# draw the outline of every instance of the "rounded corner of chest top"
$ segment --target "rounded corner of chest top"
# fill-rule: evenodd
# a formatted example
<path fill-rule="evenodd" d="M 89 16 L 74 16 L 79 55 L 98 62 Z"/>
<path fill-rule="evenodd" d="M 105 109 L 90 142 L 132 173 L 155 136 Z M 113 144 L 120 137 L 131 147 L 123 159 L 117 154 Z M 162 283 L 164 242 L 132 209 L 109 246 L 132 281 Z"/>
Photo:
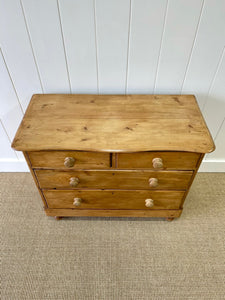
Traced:
<path fill-rule="evenodd" d="M 214 143 L 213 142 L 211 147 L 207 152 L 207 153 L 211 153 L 215 151 L 216 149 L 216 147 Z"/>
<path fill-rule="evenodd" d="M 11 148 L 16 151 L 22 151 L 18 145 L 18 141 L 15 137 L 11 144 Z"/>

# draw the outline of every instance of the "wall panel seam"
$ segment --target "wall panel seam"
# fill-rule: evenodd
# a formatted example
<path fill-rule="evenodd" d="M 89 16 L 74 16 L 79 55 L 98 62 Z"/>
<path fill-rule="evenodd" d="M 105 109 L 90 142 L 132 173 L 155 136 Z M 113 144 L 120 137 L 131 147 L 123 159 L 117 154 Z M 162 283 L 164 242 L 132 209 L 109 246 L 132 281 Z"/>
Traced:
<path fill-rule="evenodd" d="M 60 10 L 59 4 L 59 0 L 57 0 L 57 7 L 59 20 L 60 26 L 61 35 L 62 41 L 64 52 L 65 61 L 67 73 L 69 86 L 70 90 L 70 93 L 72 93 L 72 88 L 70 76 L 68 62 L 66 48 L 64 36 L 63 31 L 62 20 Z"/>
<path fill-rule="evenodd" d="M 32 43 L 30 34 L 26 18 L 25 13 L 24 6 L 23 8 L 22 0 L 20 0 L 20 4 L 24 20 L 25 24 L 25 26 L 28 37 L 31 49 L 34 61 L 36 68 L 36 69 L 40 83 L 42 91 L 43 94 L 44 92 L 44 90 L 41 78 L 40 71 L 38 66 L 37 59 L 36 59 Z"/>
<path fill-rule="evenodd" d="M 98 54 L 98 45 L 97 32 L 97 28 L 96 11 L 96 0 L 93 0 L 93 8 L 94 18 L 95 34 L 95 40 L 96 56 L 96 68 L 97 84 L 97 92 L 99 95 L 99 71 Z"/>
<path fill-rule="evenodd" d="M 225 46 L 222 51 L 222 53 L 218 61 L 218 62 L 215 73 L 214 74 L 210 85 L 207 93 L 206 99 L 203 106 L 202 111 L 203 112 L 204 112 L 206 105 L 208 101 L 209 96 L 212 89 L 218 73 L 220 66 L 222 63 L 223 58 L 225 51 Z"/>
<path fill-rule="evenodd" d="M 225 118 L 224 118 L 219 127 L 215 136 L 214 141 L 215 142 L 219 134 L 224 122 L 225 122 Z"/>
<path fill-rule="evenodd" d="M 5 131 L 5 133 L 9 141 L 9 142 L 11 146 L 11 142 L 12 142 L 10 138 L 4 125 L 2 120 L 0 118 L 0 122 L 4 131 Z M 16 151 L 13 149 L 12 149 L 14 152 L 18 160 L 19 160 L 19 158 Z"/>
<path fill-rule="evenodd" d="M 160 43 L 160 47 L 158 56 L 157 61 L 157 66 L 155 76 L 154 83 L 153 94 L 155 94 L 157 78 L 158 78 L 159 65 L 162 49 L 163 40 L 165 33 L 166 28 L 166 24 L 168 12 L 169 0 L 167 0 L 165 11 L 163 27 L 161 37 Z"/>
<path fill-rule="evenodd" d="M 15 86 L 12 78 L 7 64 L 2 50 L 0 47 L 0 50 L 5 66 L 6 69 L 11 82 L 16 96 L 19 106 L 21 110 L 22 114 L 24 114 L 24 113 L 19 97 Z"/>
<path fill-rule="evenodd" d="M 127 58 L 126 75 L 125 92 L 126 96 L 127 95 L 128 85 L 128 80 L 129 64 L 130 48 L 130 43 L 131 27 L 132 11 L 132 0 L 130 0 L 129 15 L 129 20 L 128 31 L 128 35 L 127 52 Z"/>
<path fill-rule="evenodd" d="M 185 71 L 184 76 L 181 87 L 180 94 L 182 94 L 184 85 L 189 68 L 191 60 L 193 55 L 193 51 L 195 47 L 197 39 L 199 28 L 199 26 L 201 22 L 203 12 L 205 4 L 205 0 L 203 0 L 199 16 L 198 22 L 196 28 L 195 34 L 192 45 L 190 53 L 187 64 Z"/>
<path fill-rule="evenodd" d="M 224 122 L 225 122 L 225 118 L 224 118 L 219 127 L 215 135 L 214 140 L 213 138 L 216 147 L 217 147 L 216 144 L 216 140 L 219 134 Z M 207 157 L 210 157 L 210 153 L 207 153 L 205 157 L 206 159 L 207 162 Z"/>

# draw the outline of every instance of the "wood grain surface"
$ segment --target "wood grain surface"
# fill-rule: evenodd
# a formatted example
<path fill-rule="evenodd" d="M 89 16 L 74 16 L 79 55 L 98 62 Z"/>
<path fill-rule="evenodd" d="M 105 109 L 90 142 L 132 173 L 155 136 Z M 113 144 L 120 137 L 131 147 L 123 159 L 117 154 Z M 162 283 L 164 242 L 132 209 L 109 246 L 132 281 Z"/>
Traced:
<path fill-rule="evenodd" d="M 100 191 L 88 190 L 90 191 L 80 190 L 67 191 L 63 190 L 44 190 L 43 193 L 47 201 L 49 208 L 65 208 L 88 209 L 179 209 L 180 207 L 181 200 L 184 194 L 183 191 L 137 191 L 126 190 L 122 191 Z M 148 208 L 145 205 L 145 200 L 149 198 L 153 199 L 154 203 L 154 207 Z M 77 207 L 73 204 L 75 198 L 81 198 L 82 200 L 81 205 Z"/>
<path fill-rule="evenodd" d="M 154 169 L 152 161 L 155 158 L 162 158 L 163 167 L 159 170 L 165 169 L 182 170 L 190 170 L 195 169 L 197 163 L 200 156 L 198 153 L 178 152 L 142 152 L 138 153 L 118 153 L 118 168 L 132 168 L 136 169 L 139 168 Z"/>
<path fill-rule="evenodd" d="M 100 168 L 101 169 L 110 167 L 110 157 L 109 153 L 96 153 L 92 152 L 72 151 L 35 151 L 27 153 L 31 162 L 33 168 L 51 168 L 58 169 L 56 168 L 71 169 L 85 169 L 92 168 L 96 169 Z M 71 157 L 75 159 L 74 166 L 69 168 L 64 166 L 64 162 L 66 157 Z"/>
<path fill-rule="evenodd" d="M 75 177 L 79 179 L 79 183 L 75 188 L 81 189 L 85 188 L 108 189 L 155 189 L 186 189 L 188 185 L 191 178 L 193 172 L 189 171 L 181 171 L 177 172 L 173 171 L 160 171 L 162 172 L 146 171 L 142 170 L 138 171 L 135 170 L 131 171 L 126 170 L 122 171 L 117 170 L 101 171 L 103 170 L 95 171 L 91 170 L 79 171 L 68 171 L 46 170 L 35 170 L 35 173 L 38 179 L 40 187 L 46 189 L 50 189 L 54 188 L 61 189 L 70 189 L 74 188 L 70 186 L 70 178 Z M 158 179 L 158 185 L 155 187 L 149 187 L 149 179 L 154 178 Z"/>
<path fill-rule="evenodd" d="M 23 154 L 24 156 L 28 166 L 31 174 L 32 176 L 39 193 L 42 199 L 42 200 L 44 207 L 45 208 L 49 207 L 48 206 L 45 198 L 41 189 L 36 175 L 33 169 L 32 168 L 29 157 L 28 156 L 26 152 L 23 152 Z"/>
<path fill-rule="evenodd" d="M 173 210 L 121 210 L 115 209 L 111 210 L 91 209 L 78 209 L 80 210 L 74 209 L 45 209 L 46 214 L 53 217 L 57 216 L 62 217 L 74 217 L 72 216 L 81 217 L 86 217 L 84 216 L 91 217 L 89 216 L 98 217 L 150 217 L 173 218 L 177 218 L 181 215 L 182 211 L 181 209 Z"/>
<path fill-rule="evenodd" d="M 63 95 L 58 94 L 40 95 L 36 94 L 32 98 L 12 144 L 12 147 L 17 150 L 29 151 L 46 150 L 75 150 L 92 151 L 125 152 L 150 151 L 186 151 L 204 153 L 214 151 L 214 144 L 198 106 L 195 97 L 191 95 Z"/>

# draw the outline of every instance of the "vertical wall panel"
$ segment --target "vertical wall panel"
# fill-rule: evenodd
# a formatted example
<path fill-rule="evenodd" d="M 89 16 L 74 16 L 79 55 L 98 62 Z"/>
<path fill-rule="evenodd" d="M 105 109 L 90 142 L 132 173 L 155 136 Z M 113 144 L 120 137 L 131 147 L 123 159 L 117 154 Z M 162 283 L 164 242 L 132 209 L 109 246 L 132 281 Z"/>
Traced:
<path fill-rule="evenodd" d="M 216 160 L 224 160 L 225 148 L 225 118 L 224 120 L 221 127 L 219 132 L 215 140 L 216 146 L 216 150 L 212 153 L 207 155 L 207 160 L 215 159 Z"/>
<path fill-rule="evenodd" d="M 158 68 L 157 76 L 156 78 L 155 93 L 180 93 L 186 69 L 190 55 L 199 19 L 203 0 L 188 0 L 190 1 L 182 0 L 179 1 L 175 0 L 170 0 L 168 4 L 168 10 L 166 18 L 165 29 L 163 36 Z"/>
<path fill-rule="evenodd" d="M 22 119 L 23 114 L 19 103 L 13 86 L 9 75 L 1 52 L 0 53 L 0 117 L 3 122 L 5 128 L 11 140 L 12 139 L 13 139 L 15 133 Z"/>
<path fill-rule="evenodd" d="M 221 124 L 225 117 L 225 51 L 223 51 L 223 56 L 222 54 L 221 62 L 219 66 L 218 71 L 212 85 L 211 89 L 210 89 L 206 105 L 204 111 L 204 115 L 205 119 L 213 137 L 215 137 L 218 131 Z"/>
<path fill-rule="evenodd" d="M 160 1 L 148 0 L 132 0 L 131 23 L 129 55 L 129 56 L 127 93 L 152 93 L 154 89 L 156 71 L 163 29 L 165 15 L 167 4 L 167 0 Z"/>
<path fill-rule="evenodd" d="M 57 4 L 57 1 L 49 0 L 23 0 L 22 2 L 34 51 L 38 66 L 44 90 L 44 92 L 51 93 L 69 93 L 70 91 L 69 81 L 62 36 L 61 31 L 60 22 Z"/>
<path fill-rule="evenodd" d="M 0 58 L 0 122 L 1 141 L 0 158 L 6 165 L 12 157 L 11 167 L 18 157 L 23 158 L 22 154 L 12 150 L 10 145 L 23 114 L 33 93 L 119 93 L 180 93 L 184 94 L 191 93 L 195 94 L 214 138 L 217 148 L 215 152 L 206 156 L 206 161 L 209 165 L 210 160 L 225 160 L 224 146 L 225 142 L 224 134 L 225 102 L 225 59 L 224 55 L 225 35 L 225 0 L 219 0 L 121 0 L 14 0 L 0 0 L 0 45 L 1 49 Z"/>
<path fill-rule="evenodd" d="M 209 0 L 205 0 L 205 4 L 203 9 L 202 16 L 199 27 L 189 66 L 187 72 L 182 92 L 185 93 L 192 93 L 197 94 L 197 96 L 200 107 L 202 107 L 207 97 L 208 92 L 215 73 L 217 68 L 218 62 L 222 52 L 225 42 L 225 0 L 219 0 L 213 1 Z"/>
<path fill-rule="evenodd" d="M 99 85 L 100 93 L 125 93 L 126 80 L 127 62 L 128 39 L 129 29 L 129 23 L 130 1 L 126 0 L 121 1 L 119 0 L 96 0 L 96 11 L 97 33 L 98 60 L 99 74 Z"/>
<path fill-rule="evenodd" d="M 12 149 L 11 148 L 10 142 L 0 121 L 0 143 L 1 147 L 0 148 L 0 159 L 9 159 L 7 158 L 17 159 L 17 157 L 14 150 Z"/>
<path fill-rule="evenodd" d="M 2 54 L 1 50 L 0 52 L 0 118 L 3 124 L 9 138 L 12 142 L 12 140 L 21 121 L 23 116 L 23 113 L 21 108 L 11 80 L 4 60 Z M 23 159 L 23 155 L 19 152 L 17 154 L 18 157 Z M 0 144 L 2 148 L 3 147 L 5 146 Z M 11 150 L 10 153 L 12 153 Z"/>
<path fill-rule="evenodd" d="M 68 62 L 68 66 L 70 77 L 72 92 L 75 93 L 97 93 L 97 69 L 95 35 L 94 5 L 94 0 L 66 0 L 68 1 L 60 0 L 59 5 L 62 23 L 63 32 L 65 41 L 65 45 Z"/>
<path fill-rule="evenodd" d="M 7 62 L 8 67 L 19 98 L 24 111 L 26 108 L 33 93 L 42 93 L 41 85 L 32 52 L 32 50 L 26 28 L 22 11 L 19 0 L 0 0 L 0 35 L 2 51 Z"/>

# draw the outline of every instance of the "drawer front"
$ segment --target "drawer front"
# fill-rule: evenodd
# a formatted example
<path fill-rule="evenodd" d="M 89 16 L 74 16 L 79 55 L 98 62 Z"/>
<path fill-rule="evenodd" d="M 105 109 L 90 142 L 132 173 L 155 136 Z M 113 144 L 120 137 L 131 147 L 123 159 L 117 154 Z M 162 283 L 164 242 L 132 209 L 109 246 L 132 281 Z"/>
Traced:
<path fill-rule="evenodd" d="M 53 190 L 44 190 L 43 192 L 48 204 L 48 208 L 63 208 L 86 209 L 154 209 L 179 209 L 184 192 L 182 191 L 89 191 L 75 190 L 71 191 Z M 147 208 L 146 204 L 149 205 Z"/>
<path fill-rule="evenodd" d="M 184 152 L 140 152 L 138 153 L 122 153 L 118 154 L 118 168 L 123 168 L 130 169 L 135 168 L 151 169 L 160 170 L 164 169 L 179 170 L 190 170 L 195 169 L 199 158 L 200 154 L 196 153 Z"/>
<path fill-rule="evenodd" d="M 79 189 L 87 188 L 110 189 L 186 189 L 191 178 L 193 172 L 189 171 L 163 171 L 159 172 L 151 171 L 126 171 L 128 170 L 120 171 L 112 170 L 106 171 L 67 171 L 45 170 L 35 170 L 39 183 L 41 188 L 49 189 L 53 188 L 66 189 L 78 188 Z"/>
<path fill-rule="evenodd" d="M 109 153 L 86 152 L 72 151 L 35 151 L 33 152 L 28 152 L 29 159 L 33 168 L 42 168 L 77 169 L 95 168 L 97 169 L 110 168 L 110 157 Z"/>

